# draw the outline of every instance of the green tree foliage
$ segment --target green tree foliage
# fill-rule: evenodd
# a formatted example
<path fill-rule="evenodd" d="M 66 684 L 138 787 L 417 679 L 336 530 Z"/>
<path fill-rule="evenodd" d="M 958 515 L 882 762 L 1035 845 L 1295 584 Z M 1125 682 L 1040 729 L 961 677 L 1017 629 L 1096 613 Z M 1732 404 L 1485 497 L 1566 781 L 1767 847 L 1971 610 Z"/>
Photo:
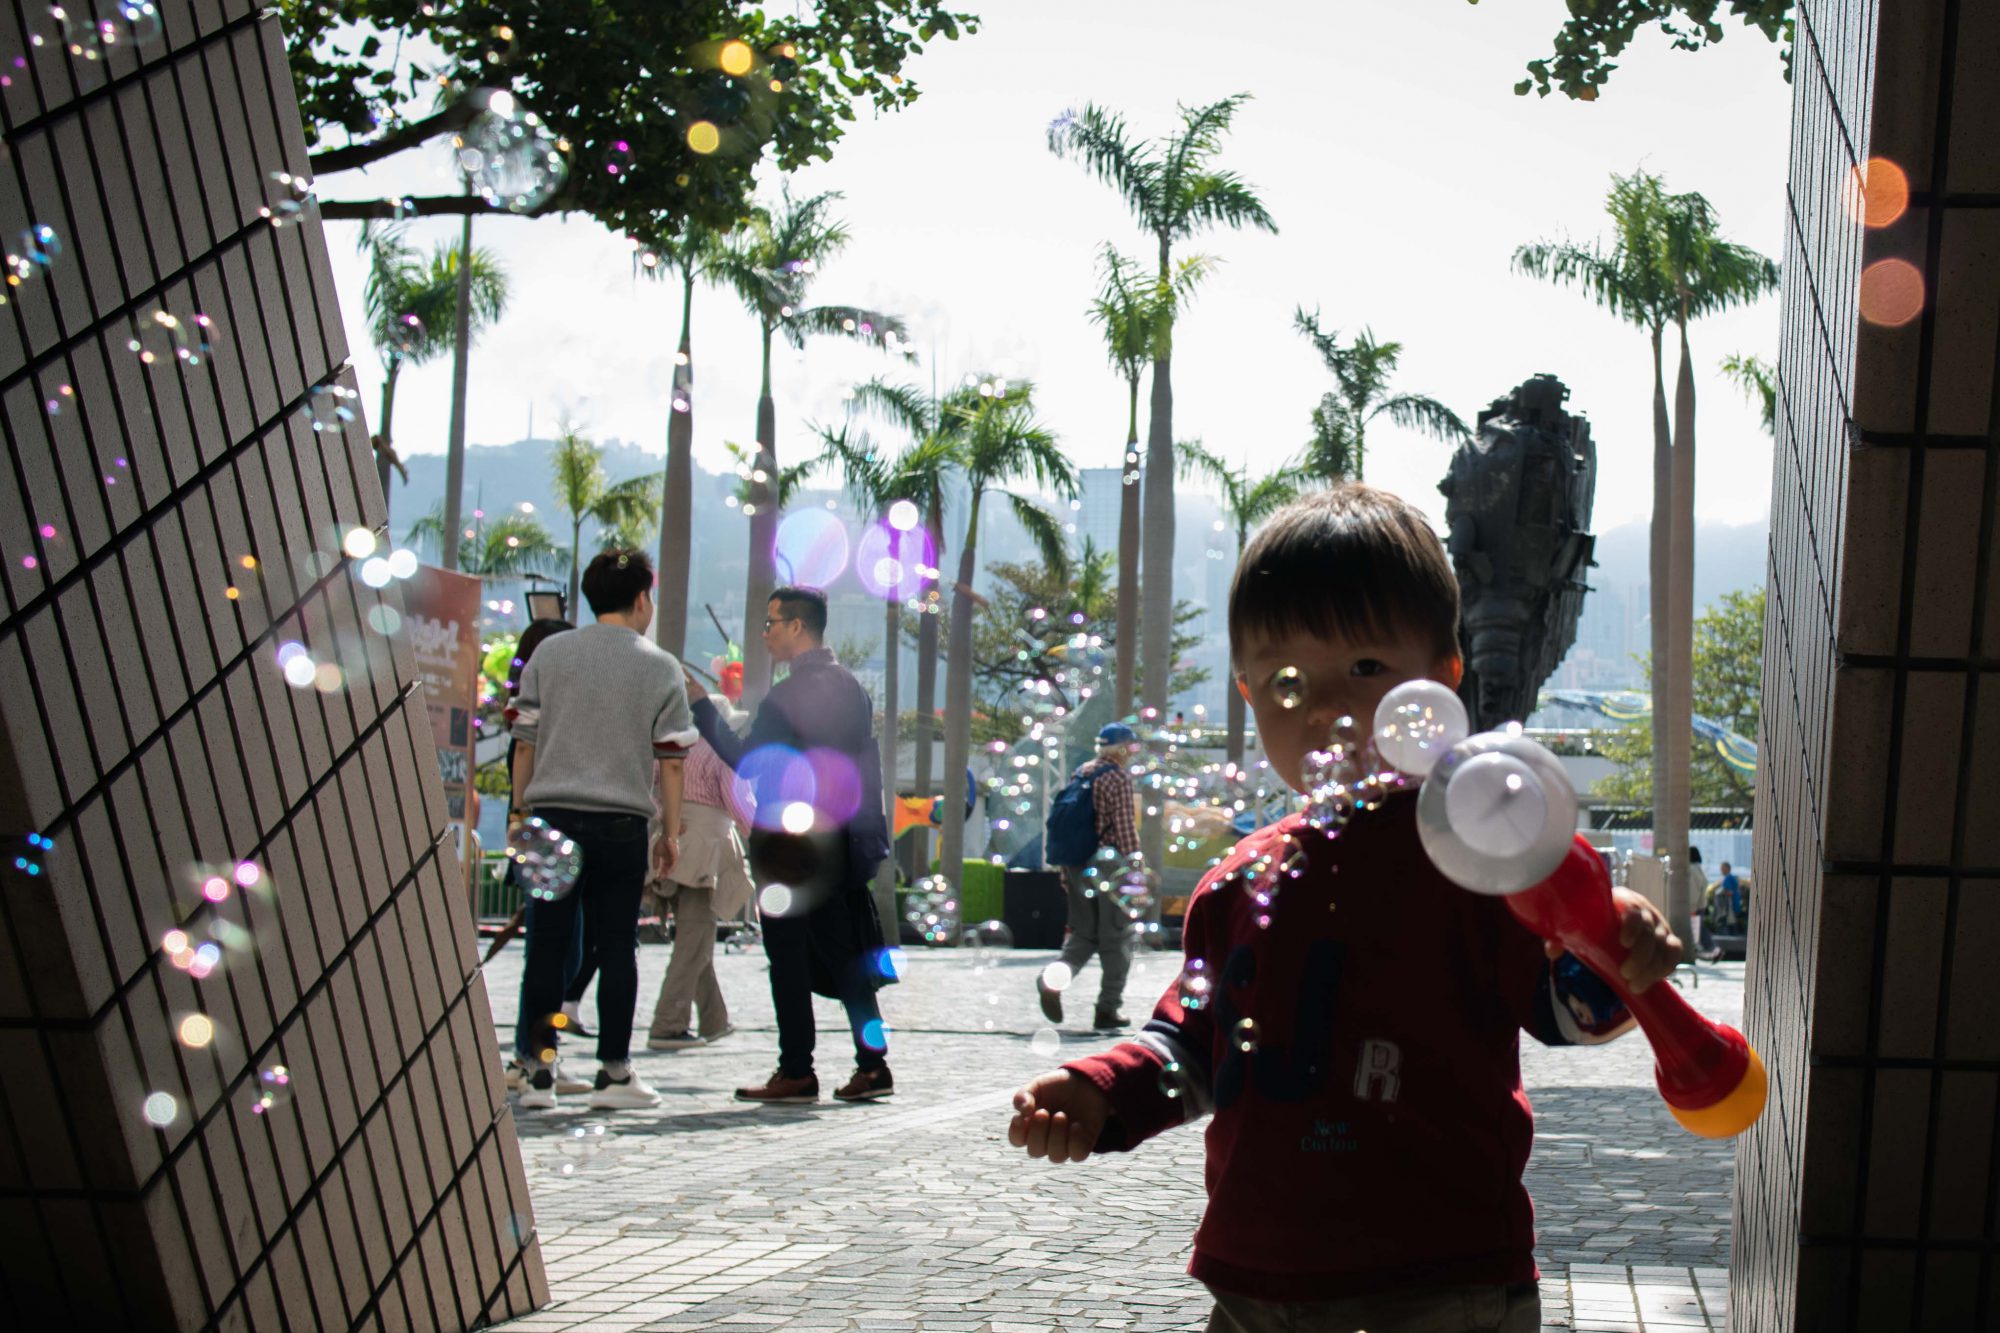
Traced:
<path fill-rule="evenodd" d="M 1723 359 L 1721 369 L 1726 377 L 1733 381 L 1750 401 L 1759 408 L 1761 425 L 1767 436 L 1775 437 L 1778 393 L 1777 368 L 1759 356 L 1733 353 Z"/>
<path fill-rule="evenodd" d="M 517 578 L 527 574 L 547 574 L 560 567 L 565 554 L 538 520 L 525 513 L 509 512 L 492 519 L 475 518 L 461 534 L 459 572 L 493 578 Z M 410 526 L 407 539 L 413 548 L 437 556 L 444 527 L 443 502 Z"/>
<path fill-rule="evenodd" d="M 1722 0 L 1569 0 L 1569 17 L 1555 36 L 1551 55 L 1527 63 L 1529 77 L 1513 86 L 1519 96 L 1533 91 L 1544 98 L 1557 89 L 1575 100 L 1594 101 L 1616 67 L 1615 60 L 1645 26 L 1658 26 L 1678 50 L 1697 51 L 1724 39 L 1725 27 L 1717 15 L 1725 10 Z M 1727 0 L 1726 14 L 1782 45 L 1786 80 L 1790 79 L 1795 25 L 1792 0 Z"/>
<path fill-rule="evenodd" d="M 565 184 L 533 212 L 585 212 L 616 231 L 653 239 L 673 235 L 688 217 L 726 229 L 748 211 L 757 172 L 766 161 L 787 172 L 828 157 L 862 107 L 879 112 L 908 106 L 919 94 L 902 70 L 928 41 L 977 31 L 977 19 L 932 0 L 820 0 L 809 6 L 767 8 L 737 0 L 535 0 L 531 3 L 437 3 L 433 0 L 277 0 L 315 175 L 361 167 L 464 129 L 485 106 L 483 90 L 505 90 L 545 123 L 569 165 Z M 327 217 L 401 216 L 493 211 L 480 196 L 451 195 L 410 200 L 348 200 L 323 206 Z M 697 121 L 716 127 L 712 151 L 688 132 Z"/>
<path fill-rule="evenodd" d="M 1066 575 L 1039 562 L 999 562 L 987 568 L 992 581 L 987 603 L 974 620 L 971 657 L 975 692 L 975 742 L 1014 741 L 1024 735 L 1022 685 L 1076 666 L 1070 644 L 1078 635 L 1095 642 L 1108 660 L 1116 654 L 1116 568 L 1111 554 L 1087 542 Z M 1178 664 L 1198 646 L 1201 636 L 1186 628 L 1202 614 L 1201 608 L 1182 600 L 1175 607 L 1174 655 Z M 1169 679 L 1169 697 L 1208 681 L 1207 668 L 1180 666 Z M 1093 677 L 1087 668 L 1077 668 L 1097 692 L 1110 687 L 1109 675 Z M 913 642 L 916 616 L 904 619 Z M 1067 700 L 1072 709 L 1080 700 Z"/>
<path fill-rule="evenodd" d="M 1742 736 L 1756 739 L 1760 724 L 1766 591 L 1757 588 L 1727 593 L 1694 622 L 1692 682 L 1695 713 L 1711 719 Z M 1634 805 L 1652 804 L 1653 729 L 1649 723 L 1637 723 L 1610 734 L 1599 747 L 1601 753 L 1621 766 L 1618 772 L 1595 785 L 1597 796 Z M 1754 796 L 1754 778 L 1725 765 L 1709 742 L 1690 736 L 1692 805 L 1748 808 Z M 1651 680 L 1650 655 L 1640 660 Z"/>

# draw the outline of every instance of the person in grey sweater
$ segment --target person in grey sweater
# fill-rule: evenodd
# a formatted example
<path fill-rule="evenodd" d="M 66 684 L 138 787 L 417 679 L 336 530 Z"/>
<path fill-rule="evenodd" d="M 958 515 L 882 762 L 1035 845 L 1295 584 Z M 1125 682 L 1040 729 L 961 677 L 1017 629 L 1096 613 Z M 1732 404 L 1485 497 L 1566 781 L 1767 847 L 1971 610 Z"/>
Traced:
<path fill-rule="evenodd" d="M 597 623 L 546 640 L 528 663 L 510 713 L 516 748 L 510 826 L 533 814 L 578 845 L 582 869 L 571 891 L 539 901 L 529 929 L 519 1024 L 532 1062 L 522 1107 L 552 1109 L 557 1099 L 554 1031 L 562 1024 L 563 968 L 581 915 L 599 971 L 597 1049 L 600 1066 L 589 1101 L 593 1108 L 647 1107 L 660 1099 L 630 1068 L 629 1051 L 637 994 L 637 916 L 649 863 L 648 822 L 657 816 L 665 829 L 679 830 L 683 758 L 696 740 L 679 661 L 644 636 L 653 616 L 653 570 L 644 552 L 613 549 L 594 558 L 582 576 L 582 590 Z M 652 870 L 663 878 L 673 868 L 678 842 L 664 836 L 652 842 Z"/>

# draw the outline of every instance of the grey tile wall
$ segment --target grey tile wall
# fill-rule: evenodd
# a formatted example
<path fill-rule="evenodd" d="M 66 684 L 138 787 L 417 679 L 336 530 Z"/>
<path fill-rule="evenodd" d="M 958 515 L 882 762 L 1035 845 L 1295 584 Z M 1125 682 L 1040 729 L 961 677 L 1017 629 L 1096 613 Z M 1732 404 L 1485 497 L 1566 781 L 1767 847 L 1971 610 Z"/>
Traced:
<path fill-rule="evenodd" d="M 170 0 L 153 40 L 105 45 L 60 31 L 47 6 L 0 2 L 0 238 L 12 238 L 0 337 L 0 960 L 0 1326 L 459 1329 L 525 1312 L 547 1299 L 514 1128 L 508 1115 L 413 662 L 406 642 L 380 632 L 401 602 L 358 581 L 340 534 L 384 519 L 364 426 L 335 414 L 329 387 L 353 383 L 315 207 L 293 215 L 275 173 L 305 174 L 303 141 L 277 22 L 247 0 Z M 343 673 L 337 689 L 292 688 L 276 654 L 289 641 Z M 255 866 L 259 882 L 208 900 L 199 867 Z M 157 313 L 210 322 L 183 359 Z M 191 1015 L 213 1024 L 206 1045 L 181 1040 Z M 289 1071 L 274 1105 L 258 1102 L 277 1064 Z"/>
<path fill-rule="evenodd" d="M 2000 187 L 2000 7 L 1972 0 L 1802 0 L 1798 32 L 1772 529 L 1758 853 L 1746 1025 L 1771 1066 L 1770 1109 L 1740 1145 L 1732 1316 L 1745 1329 L 1986 1329 L 2000 1325 L 2000 1275 L 1994 1264 L 2000 1193 L 2000 970 L 2000 628 L 1996 535 L 2000 519 Z M 1908 207 L 1897 216 L 1860 217 L 1853 188 L 1856 168 L 1886 161 L 1908 177 Z M 1892 324 L 1869 298 L 1872 266 L 1888 261 L 1921 275 L 1921 310 Z"/>

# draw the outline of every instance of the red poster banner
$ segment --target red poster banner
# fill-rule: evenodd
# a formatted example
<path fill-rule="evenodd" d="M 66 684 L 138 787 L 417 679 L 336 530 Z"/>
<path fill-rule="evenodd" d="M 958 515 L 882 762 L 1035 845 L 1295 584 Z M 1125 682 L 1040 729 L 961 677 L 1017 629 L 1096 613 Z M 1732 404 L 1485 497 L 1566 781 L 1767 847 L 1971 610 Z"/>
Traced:
<path fill-rule="evenodd" d="M 467 823 L 467 803 L 474 770 L 475 720 L 480 662 L 479 619 L 481 586 L 480 579 L 426 565 L 403 584 L 405 623 L 425 693 L 449 821 Z"/>

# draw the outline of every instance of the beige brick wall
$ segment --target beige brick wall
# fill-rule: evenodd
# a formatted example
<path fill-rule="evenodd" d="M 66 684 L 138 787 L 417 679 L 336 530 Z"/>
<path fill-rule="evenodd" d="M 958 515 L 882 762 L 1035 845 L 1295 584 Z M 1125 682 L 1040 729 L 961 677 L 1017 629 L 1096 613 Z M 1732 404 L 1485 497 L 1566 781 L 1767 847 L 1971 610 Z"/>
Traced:
<path fill-rule="evenodd" d="M 2000 1318 L 1994 1256 L 2000 1029 L 2000 578 L 1995 571 L 2000 482 L 1994 387 L 2000 318 L 2000 7 L 1977 0 L 1806 0 L 1800 5 L 1780 376 L 1782 397 L 1773 489 L 1762 774 L 1747 1026 L 1771 1064 L 1771 1107 L 1740 1146 L 1732 1307 L 1737 1328 L 1760 1329 L 1992 1328 Z M 1881 261 L 1905 261 L 1922 275 L 1922 312 L 1897 326 L 1863 316 L 1864 273 Z M 1858 221 L 1850 197 L 1854 169 L 1874 157 L 1907 173 L 1909 208 L 1884 226 Z"/>
<path fill-rule="evenodd" d="M 303 142 L 277 24 L 245 0 L 166 1 L 161 39 L 89 59 L 66 50 L 45 6 L 0 6 L 0 239 L 48 225 L 62 252 L 12 288 L 0 318 L 0 843 L 0 1324 L 12 1327 L 452 1328 L 526 1311 L 547 1297 L 514 1130 L 503 1096 L 486 1003 L 409 647 L 369 626 L 399 595 L 365 587 L 338 549 L 340 532 L 384 517 L 363 424 L 312 429 L 323 387 L 353 381 L 317 215 L 274 228 L 263 216 L 277 171 L 305 171 Z M 134 355 L 133 328 L 159 310 L 215 322 L 200 365 Z M 340 691 L 289 688 L 275 657 L 289 640 L 346 669 Z M 205 902 L 195 869 L 249 861 L 264 873 L 259 887 Z M 173 928 L 222 947 L 221 964 L 203 978 L 173 963 L 161 943 Z M 293 1098 L 258 1113 L 259 1070 L 287 1065 Z M 188 1015 L 208 1015 L 216 1037 L 199 1048 L 176 1039 Z M 141 1111 L 153 1093 L 172 1097 L 173 1116 L 157 1129 Z"/>

